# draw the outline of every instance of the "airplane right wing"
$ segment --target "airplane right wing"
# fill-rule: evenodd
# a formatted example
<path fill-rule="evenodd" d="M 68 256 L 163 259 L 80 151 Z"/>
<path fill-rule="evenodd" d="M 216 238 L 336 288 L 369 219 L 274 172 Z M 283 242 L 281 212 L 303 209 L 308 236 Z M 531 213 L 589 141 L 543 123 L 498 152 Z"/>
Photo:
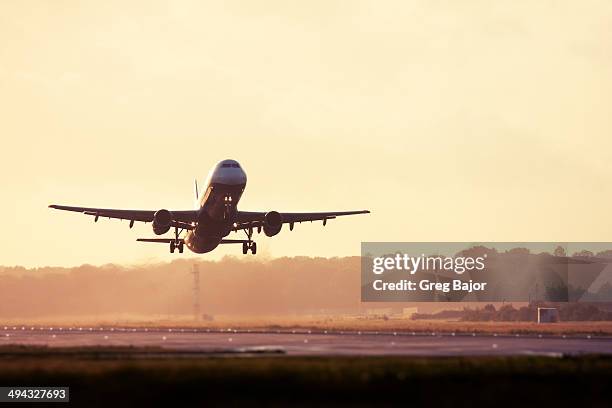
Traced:
<path fill-rule="evenodd" d="M 49 208 L 82 213 L 86 215 L 94 216 L 96 222 L 99 217 L 130 220 L 132 225 L 134 221 L 145 222 L 152 222 L 156 211 L 150 210 L 132 210 L 78 207 L 59 205 L 50 205 Z M 186 229 L 194 229 L 193 223 L 197 222 L 198 210 L 183 210 L 181 211 L 169 211 L 172 215 L 172 227 L 176 227 Z"/>

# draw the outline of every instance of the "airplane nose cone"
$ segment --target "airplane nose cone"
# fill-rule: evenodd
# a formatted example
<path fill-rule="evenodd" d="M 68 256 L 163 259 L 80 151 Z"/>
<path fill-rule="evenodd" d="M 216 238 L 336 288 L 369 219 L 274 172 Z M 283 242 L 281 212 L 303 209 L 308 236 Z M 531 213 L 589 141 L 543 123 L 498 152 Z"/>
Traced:
<path fill-rule="evenodd" d="M 237 185 L 242 185 L 246 184 L 246 174 L 242 169 L 238 168 L 228 168 L 226 169 L 222 169 L 214 174 L 212 178 L 212 182 L 215 183 L 234 186 Z"/>

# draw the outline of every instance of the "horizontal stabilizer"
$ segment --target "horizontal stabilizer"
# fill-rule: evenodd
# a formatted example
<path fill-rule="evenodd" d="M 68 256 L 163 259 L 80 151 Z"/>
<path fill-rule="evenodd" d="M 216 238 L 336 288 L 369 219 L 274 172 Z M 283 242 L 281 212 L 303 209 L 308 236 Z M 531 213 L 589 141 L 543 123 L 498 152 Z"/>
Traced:
<path fill-rule="evenodd" d="M 246 240 L 228 239 L 224 239 L 220 241 L 220 244 L 230 244 L 234 243 L 238 244 L 243 243 L 248 243 L 251 241 Z"/>
<path fill-rule="evenodd" d="M 138 238 L 137 241 L 142 242 L 164 243 L 168 244 L 169 243 L 173 242 L 177 242 L 177 240 L 168 238 Z M 179 239 L 178 242 L 183 243 L 184 243 L 184 239 Z"/>

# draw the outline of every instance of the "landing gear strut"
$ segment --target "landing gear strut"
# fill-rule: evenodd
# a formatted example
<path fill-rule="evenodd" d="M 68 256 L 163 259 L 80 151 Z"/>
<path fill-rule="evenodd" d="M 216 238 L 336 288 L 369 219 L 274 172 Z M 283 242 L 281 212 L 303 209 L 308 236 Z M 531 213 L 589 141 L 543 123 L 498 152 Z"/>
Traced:
<path fill-rule="evenodd" d="M 179 231 L 178 227 L 175 227 L 175 237 L 174 241 L 170 241 L 170 253 L 174 253 L 176 248 L 177 250 L 178 248 L 179 253 L 183 253 L 184 249 L 184 245 L 183 240 L 179 238 L 180 233 L 182 233 L 182 229 Z"/>
<path fill-rule="evenodd" d="M 256 242 L 252 241 L 253 229 L 249 228 L 244 230 L 247 236 L 248 240 L 248 242 L 243 242 L 242 246 L 242 250 L 243 254 L 247 254 L 250 248 L 251 254 L 255 255 L 257 251 L 257 247 Z"/>

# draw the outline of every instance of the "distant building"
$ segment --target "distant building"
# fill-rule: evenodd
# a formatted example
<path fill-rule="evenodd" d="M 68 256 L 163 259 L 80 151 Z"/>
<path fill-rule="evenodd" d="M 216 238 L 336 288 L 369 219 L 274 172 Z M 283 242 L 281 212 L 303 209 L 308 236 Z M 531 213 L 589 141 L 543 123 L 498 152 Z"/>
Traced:
<path fill-rule="evenodd" d="M 559 321 L 559 316 L 558 309 L 554 308 L 538 307 L 537 312 L 538 323 L 553 323 Z"/>

